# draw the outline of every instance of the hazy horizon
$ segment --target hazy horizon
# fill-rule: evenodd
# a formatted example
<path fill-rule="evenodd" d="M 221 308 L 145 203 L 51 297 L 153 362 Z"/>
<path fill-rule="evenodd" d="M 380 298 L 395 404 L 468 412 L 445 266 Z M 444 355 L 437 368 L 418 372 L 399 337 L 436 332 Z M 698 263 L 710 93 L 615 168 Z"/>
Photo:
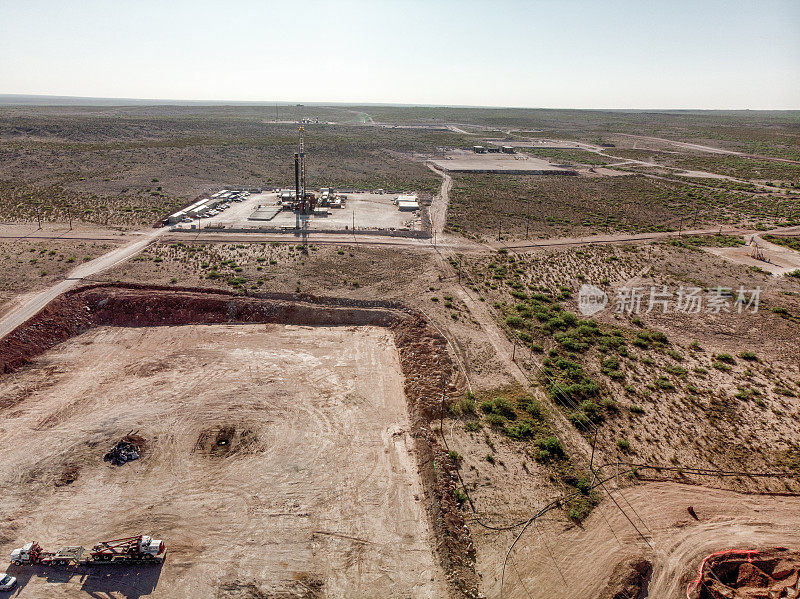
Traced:
<path fill-rule="evenodd" d="M 0 17 L 5 26 L 0 45 L 0 94 L 223 104 L 232 102 L 540 108 L 602 110 L 800 110 L 800 3 L 785 0 L 646 3 L 624 0 L 610 4 L 569 0 L 561 2 L 389 1 L 343 0 L 335 3 L 310 0 L 299 9 L 287 3 L 240 0 L 223 4 L 207 0 L 158 3 L 153 0 L 122 4 L 88 0 L 77 7 L 47 0 L 22 3 L 0 0 Z"/>
<path fill-rule="evenodd" d="M 685 113 L 708 112 L 800 112 L 800 108 L 776 109 L 724 108 L 681 108 L 659 107 L 644 108 L 632 107 L 600 108 L 541 106 L 501 106 L 454 104 L 423 104 L 392 102 L 336 102 L 293 100 L 201 100 L 170 98 L 135 98 L 80 96 L 66 96 L 39 94 L 10 94 L 0 93 L 0 105 L 15 106 L 74 106 L 95 107 L 156 106 L 215 107 L 219 106 L 268 107 L 290 108 L 303 105 L 321 107 L 329 106 L 360 107 L 435 108 L 517 110 L 621 112 Z"/>

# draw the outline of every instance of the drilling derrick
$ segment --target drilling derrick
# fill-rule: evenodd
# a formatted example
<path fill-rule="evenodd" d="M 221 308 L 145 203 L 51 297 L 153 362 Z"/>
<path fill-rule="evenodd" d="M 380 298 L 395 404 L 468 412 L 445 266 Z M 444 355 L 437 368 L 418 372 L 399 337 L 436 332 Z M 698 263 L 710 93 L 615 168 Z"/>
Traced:
<path fill-rule="evenodd" d="M 306 191 L 306 181 L 305 158 L 303 135 L 304 127 L 299 127 L 299 139 L 298 150 L 295 154 L 295 198 L 294 207 L 295 211 L 306 214 L 310 214 L 314 210 L 316 197 L 313 192 Z"/>

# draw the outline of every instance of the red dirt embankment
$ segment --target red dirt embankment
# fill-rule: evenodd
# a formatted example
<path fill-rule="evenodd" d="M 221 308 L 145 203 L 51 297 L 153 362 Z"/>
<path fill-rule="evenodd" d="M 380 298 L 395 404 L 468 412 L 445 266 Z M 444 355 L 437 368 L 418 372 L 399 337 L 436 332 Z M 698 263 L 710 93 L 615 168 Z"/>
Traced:
<path fill-rule="evenodd" d="M 9 373 L 22 367 L 50 348 L 96 326 L 142 327 L 191 324 L 272 323 L 317 326 L 377 326 L 389 328 L 393 333 L 405 379 L 405 388 L 421 479 L 428 498 L 426 506 L 437 543 L 436 552 L 447 575 L 454 595 L 477 597 L 474 548 L 454 493 L 456 478 L 455 464 L 439 444 L 429 424 L 448 406 L 450 396 L 459 388 L 458 374 L 448 353 L 446 340 L 432 328 L 421 313 L 390 302 L 363 301 L 278 294 L 246 296 L 225 292 L 185 288 L 172 288 L 130 284 L 98 285 L 77 288 L 56 298 L 35 316 L 0 341 L 0 372 Z"/>
<path fill-rule="evenodd" d="M 689 585 L 686 597 L 701 599 L 725 599 L 731 597 L 750 599 L 789 597 L 797 597 L 800 590 L 800 553 L 780 548 L 761 550 L 735 550 L 718 552 L 709 556 L 702 562 L 698 579 Z"/>

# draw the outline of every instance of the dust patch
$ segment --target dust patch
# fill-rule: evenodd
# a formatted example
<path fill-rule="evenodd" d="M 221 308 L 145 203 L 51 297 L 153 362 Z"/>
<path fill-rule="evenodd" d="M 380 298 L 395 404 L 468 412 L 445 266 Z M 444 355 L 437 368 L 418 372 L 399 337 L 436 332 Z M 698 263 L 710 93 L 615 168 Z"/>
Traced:
<path fill-rule="evenodd" d="M 216 599 L 317 599 L 322 597 L 323 582 L 303 572 L 297 572 L 291 581 L 283 581 L 274 588 L 265 589 L 256 582 L 235 581 L 221 584 L 216 592 Z"/>

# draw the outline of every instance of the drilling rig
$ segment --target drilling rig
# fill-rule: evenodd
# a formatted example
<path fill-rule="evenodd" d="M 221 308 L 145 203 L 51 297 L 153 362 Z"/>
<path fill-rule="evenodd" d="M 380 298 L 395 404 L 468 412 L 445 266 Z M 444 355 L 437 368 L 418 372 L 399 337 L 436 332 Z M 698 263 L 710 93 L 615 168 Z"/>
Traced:
<path fill-rule="evenodd" d="M 316 202 L 316 197 L 314 193 L 306 190 L 305 154 L 303 137 L 304 127 L 299 127 L 299 139 L 298 152 L 295 153 L 295 197 L 294 208 L 295 212 L 306 214 L 310 214 L 314 209 Z"/>

